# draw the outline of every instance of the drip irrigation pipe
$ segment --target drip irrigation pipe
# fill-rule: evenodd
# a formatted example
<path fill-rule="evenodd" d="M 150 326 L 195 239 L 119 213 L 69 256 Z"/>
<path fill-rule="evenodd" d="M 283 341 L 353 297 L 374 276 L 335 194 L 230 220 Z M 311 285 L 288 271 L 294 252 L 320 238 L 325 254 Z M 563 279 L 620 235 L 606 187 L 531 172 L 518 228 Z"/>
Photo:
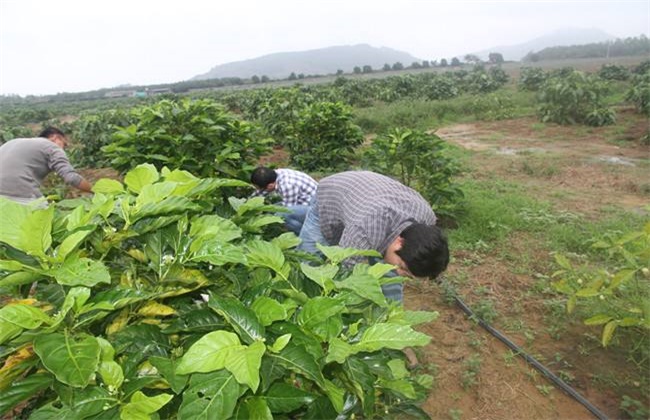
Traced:
<path fill-rule="evenodd" d="M 586 408 L 597 418 L 601 420 L 609 420 L 606 415 L 560 378 L 554 374 L 538 361 L 520 348 L 497 330 L 475 315 L 471 309 L 457 296 L 454 296 L 455 301 L 460 307 L 470 318 L 474 319 L 485 329 L 511 349 L 521 356 L 530 364 L 559 387 L 566 393 L 582 404 Z"/>

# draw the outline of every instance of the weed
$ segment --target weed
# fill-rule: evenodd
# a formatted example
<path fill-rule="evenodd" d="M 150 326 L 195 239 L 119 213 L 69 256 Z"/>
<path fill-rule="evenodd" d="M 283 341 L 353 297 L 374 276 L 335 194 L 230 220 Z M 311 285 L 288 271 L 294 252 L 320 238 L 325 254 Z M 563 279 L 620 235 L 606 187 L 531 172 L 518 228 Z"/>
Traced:
<path fill-rule="evenodd" d="M 622 401 L 620 405 L 621 410 L 625 412 L 629 417 L 630 419 L 637 420 L 645 420 L 650 418 L 650 410 L 642 402 L 628 396 L 624 394 Z"/>
<path fill-rule="evenodd" d="M 474 354 L 467 359 L 464 364 L 464 369 L 461 375 L 461 384 L 465 390 L 474 386 L 478 384 L 478 374 L 480 373 L 481 365 L 481 360 L 480 355 Z"/>
<path fill-rule="evenodd" d="M 462 413 L 463 413 L 461 409 L 457 409 L 451 408 L 453 409 L 449 409 L 449 415 L 450 419 L 455 420 L 461 420 L 462 418 Z"/>
<path fill-rule="evenodd" d="M 493 301 L 487 298 L 484 298 L 479 300 L 476 304 L 472 305 L 472 310 L 477 318 L 482 320 L 490 324 L 498 315 L 494 307 Z"/>
<path fill-rule="evenodd" d="M 536 387 L 540 392 L 541 394 L 545 396 L 549 396 L 553 388 L 551 385 L 541 384 L 540 385 L 536 385 Z"/>

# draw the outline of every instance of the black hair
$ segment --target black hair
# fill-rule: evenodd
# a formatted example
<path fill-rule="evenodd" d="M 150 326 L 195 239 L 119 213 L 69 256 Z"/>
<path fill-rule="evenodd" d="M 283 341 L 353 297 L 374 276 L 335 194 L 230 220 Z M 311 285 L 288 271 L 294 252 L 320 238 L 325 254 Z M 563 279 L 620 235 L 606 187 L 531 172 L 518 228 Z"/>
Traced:
<path fill-rule="evenodd" d="M 65 137 L 66 137 L 65 133 L 60 130 L 59 129 L 54 127 L 48 126 L 40 133 L 38 137 L 44 138 L 48 138 L 53 135 L 59 135 Z"/>
<path fill-rule="evenodd" d="M 443 231 L 439 227 L 418 223 L 414 223 L 402 231 L 399 236 L 403 238 L 402 247 L 396 253 L 405 263 L 409 271 L 416 277 L 427 277 L 434 279 L 447 268 L 449 261 L 449 254 L 447 238 Z"/>
<path fill-rule="evenodd" d="M 263 189 L 267 187 L 271 183 L 275 182 L 277 178 L 277 174 L 275 170 L 267 167 L 257 167 L 253 172 L 251 176 L 251 182 L 259 188 Z"/>

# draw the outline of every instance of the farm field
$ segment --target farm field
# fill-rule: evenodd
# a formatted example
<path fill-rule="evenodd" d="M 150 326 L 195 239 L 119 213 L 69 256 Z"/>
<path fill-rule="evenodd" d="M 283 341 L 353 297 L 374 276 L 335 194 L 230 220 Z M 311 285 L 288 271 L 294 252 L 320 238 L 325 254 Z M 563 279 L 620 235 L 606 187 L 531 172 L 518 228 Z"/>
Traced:
<path fill-rule="evenodd" d="M 540 214 L 549 216 L 552 224 L 575 223 L 588 225 L 604 219 L 629 216 L 631 224 L 649 220 L 650 186 L 650 147 L 612 141 L 611 129 L 589 129 L 540 124 L 530 117 L 493 123 L 477 123 L 446 126 L 437 130 L 437 135 L 463 148 L 469 171 L 464 175 L 468 181 L 494 193 L 499 201 L 499 189 L 515 192 L 548 208 Z M 645 376 L 639 372 L 615 344 L 604 350 L 599 341 L 600 328 L 583 325 L 570 317 L 550 289 L 549 276 L 555 269 L 548 241 L 536 235 L 503 225 L 497 214 L 492 221 L 497 229 L 509 230 L 503 239 L 476 249 L 455 249 L 445 283 L 456 285 L 460 296 L 478 313 L 493 319 L 491 324 L 561 377 L 610 418 L 626 418 L 619 406 L 624 394 L 648 403 L 648 361 L 644 360 Z M 422 329 L 434 339 L 421 353 L 422 364 L 437 373 L 436 385 L 423 407 L 433 418 L 530 419 L 589 419 L 594 417 L 583 406 L 563 392 L 494 337 L 471 320 L 454 304 L 448 301 L 444 287 L 412 282 L 406 292 L 406 306 L 411 309 L 440 311 L 440 318 Z M 623 110 L 629 135 L 643 129 L 647 122 Z M 574 215 L 575 219 L 562 220 L 561 214 Z"/>
<path fill-rule="evenodd" d="M 134 414 L 164 418 L 274 418 L 590 419 L 594 416 L 466 315 L 453 301 L 457 296 L 481 319 L 499 330 L 611 418 L 645 419 L 650 415 L 650 288 L 646 287 L 650 274 L 650 62 L 604 66 L 597 75 L 572 70 L 568 65 L 596 71 L 602 63 L 587 61 L 548 63 L 546 68 L 482 67 L 437 74 L 409 73 L 384 79 L 340 78 L 329 85 L 235 91 L 184 97 L 173 95 L 136 102 L 17 105 L 0 111 L 0 142 L 34 134 L 47 125 L 61 126 L 74 140 L 67 154 L 83 176 L 96 185 L 94 197 L 73 192 L 56 177 L 49 177 L 42 189 L 56 204 L 31 212 L 1 199 L 0 204 L 13 222 L 0 229 L 0 413 L 7 418 L 127 418 Z M 415 189 L 431 204 L 448 236 L 452 260 L 439 281 L 407 280 L 403 308 L 385 301 L 380 288 L 390 267 L 338 265 L 357 250 L 328 249 L 322 261 L 295 250 L 299 240 L 284 231 L 278 209 L 260 197 L 251 199 L 250 171 L 258 165 L 296 168 L 319 178 L 342 170 L 371 169 L 394 177 Z M 401 349 L 413 346 L 420 363 L 408 370 Z M 46 349 L 71 346 L 76 350 L 51 354 Z M 73 375 L 64 367 L 79 364 Z"/>

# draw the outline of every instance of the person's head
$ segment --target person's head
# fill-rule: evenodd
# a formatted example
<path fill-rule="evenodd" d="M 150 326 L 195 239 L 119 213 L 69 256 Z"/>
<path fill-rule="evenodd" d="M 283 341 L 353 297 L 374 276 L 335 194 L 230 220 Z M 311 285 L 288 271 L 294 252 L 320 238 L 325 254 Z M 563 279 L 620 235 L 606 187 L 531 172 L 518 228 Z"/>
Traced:
<path fill-rule="evenodd" d="M 402 231 L 398 237 L 390 244 L 384 256 L 385 261 L 398 267 L 397 272 L 401 275 L 411 277 L 427 277 L 434 279 L 447 268 L 449 261 L 449 253 L 447 239 L 440 227 L 414 223 Z"/>
<path fill-rule="evenodd" d="M 65 134 L 60 130 L 54 127 L 46 127 L 39 135 L 40 138 L 46 138 L 52 142 L 58 145 L 59 147 L 64 148 L 68 145 L 68 140 Z"/>
<path fill-rule="evenodd" d="M 277 174 L 275 170 L 265 167 L 257 167 L 253 172 L 251 176 L 251 181 L 259 190 L 274 191 L 276 187 Z"/>

